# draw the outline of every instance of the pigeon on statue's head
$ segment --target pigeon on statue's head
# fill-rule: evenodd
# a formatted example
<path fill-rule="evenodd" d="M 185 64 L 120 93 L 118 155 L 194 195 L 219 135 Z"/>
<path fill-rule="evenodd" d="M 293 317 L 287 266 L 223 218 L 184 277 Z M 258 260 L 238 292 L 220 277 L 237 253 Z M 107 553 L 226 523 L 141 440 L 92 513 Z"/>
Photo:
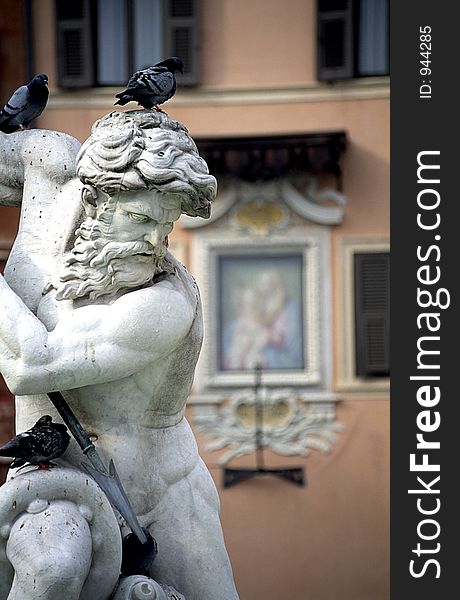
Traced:
<path fill-rule="evenodd" d="M 15 459 L 10 467 L 15 468 L 19 468 L 27 463 L 44 468 L 49 465 L 51 460 L 60 456 L 64 453 L 70 442 L 70 438 L 66 426 L 60 423 L 53 423 L 50 415 L 43 415 L 35 424 L 32 428 L 17 435 L 4 445 L 0 450 L 0 456 L 10 457 Z"/>
<path fill-rule="evenodd" d="M 116 95 L 119 100 L 114 104 L 124 105 L 131 101 L 135 101 L 141 106 L 148 109 L 153 108 L 162 112 L 159 106 L 171 98 L 174 94 L 176 90 L 176 84 L 175 71 L 183 72 L 183 62 L 178 58 L 172 57 L 158 63 L 153 66 L 137 72 L 133 74 L 128 83 L 126 90 Z"/>
<path fill-rule="evenodd" d="M 37 74 L 29 83 L 18 88 L 5 105 L 0 114 L 0 131 L 8 134 L 23 129 L 27 129 L 31 122 L 42 113 L 47 103 L 49 94 L 48 85 L 48 78 L 46 74 Z"/>

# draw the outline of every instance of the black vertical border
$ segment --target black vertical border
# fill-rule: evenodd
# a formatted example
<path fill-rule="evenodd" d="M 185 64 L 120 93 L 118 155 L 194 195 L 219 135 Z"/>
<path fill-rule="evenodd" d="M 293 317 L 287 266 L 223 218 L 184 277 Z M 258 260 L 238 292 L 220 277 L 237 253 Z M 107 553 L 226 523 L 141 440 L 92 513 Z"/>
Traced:
<path fill-rule="evenodd" d="M 449 2 L 419 0 L 415 2 L 392 1 L 390 9 L 391 63 L 391 326 L 391 600 L 454 598 L 458 596 L 458 575 L 460 571 L 459 533 L 460 487 L 460 420 L 458 416 L 460 363 L 459 341 L 460 337 L 459 301 L 460 255 L 460 100 L 457 92 L 459 23 L 452 11 L 454 7 Z M 440 450 L 430 452 L 430 462 L 441 463 L 440 481 L 431 487 L 440 489 L 440 494 L 410 495 L 407 490 L 422 487 L 409 467 L 409 455 L 416 451 L 417 415 L 423 409 L 417 402 L 416 393 L 421 382 L 410 381 L 410 376 L 417 373 L 417 340 L 421 333 L 417 326 L 417 314 L 425 310 L 417 306 L 417 270 L 423 264 L 417 258 L 417 246 L 427 249 L 431 244 L 438 245 L 441 255 L 436 263 L 434 250 L 429 264 L 441 267 L 441 278 L 437 286 L 450 290 L 451 307 L 439 311 L 442 324 L 438 333 L 440 354 L 435 359 L 439 364 L 441 400 L 435 408 L 441 415 L 440 429 L 424 437 L 442 442 Z M 434 187 L 441 193 L 440 226 L 436 231 L 423 231 L 417 225 L 417 195 L 421 188 L 417 181 L 417 153 L 426 150 L 439 150 L 440 185 Z M 431 75 L 424 77 L 420 73 L 420 27 L 431 26 Z M 437 519 L 441 529 L 439 537 L 431 541 L 418 538 L 417 525 L 425 518 Z M 434 506 L 436 496 L 442 501 L 440 511 L 432 517 L 420 514 L 417 508 L 417 497 L 426 499 L 425 507 Z M 425 561 L 432 558 L 440 562 L 440 578 L 434 564 L 427 565 L 424 576 L 415 579 L 409 572 L 410 560 L 417 559 L 416 570 L 421 573 Z M 432 86 L 431 98 L 419 98 L 419 91 L 424 79 Z M 420 543 L 422 548 L 434 550 L 440 542 L 439 552 L 424 553 L 419 558 L 412 551 Z M 424 481 L 431 481 L 439 473 L 425 473 Z M 430 530 L 428 525 L 423 531 L 428 534 Z"/>

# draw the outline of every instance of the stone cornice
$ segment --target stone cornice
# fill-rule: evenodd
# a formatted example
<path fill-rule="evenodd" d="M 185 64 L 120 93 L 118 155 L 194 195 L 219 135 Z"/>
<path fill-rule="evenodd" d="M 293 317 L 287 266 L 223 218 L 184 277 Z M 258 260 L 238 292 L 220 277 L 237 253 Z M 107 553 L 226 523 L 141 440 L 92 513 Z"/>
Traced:
<path fill-rule="evenodd" d="M 390 95 L 389 77 L 358 79 L 330 84 L 313 83 L 302 86 L 284 86 L 252 88 L 229 88 L 215 87 L 181 88 L 168 105 L 182 108 L 190 106 L 214 106 L 239 105 L 304 103 L 309 102 L 334 102 L 379 99 L 387 99 Z M 94 108 L 104 107 L 108 110 L 112 107 L 114 98 L 119 88 L 103 87 L 72 91 L 52 90 L 47 109 Z"/>

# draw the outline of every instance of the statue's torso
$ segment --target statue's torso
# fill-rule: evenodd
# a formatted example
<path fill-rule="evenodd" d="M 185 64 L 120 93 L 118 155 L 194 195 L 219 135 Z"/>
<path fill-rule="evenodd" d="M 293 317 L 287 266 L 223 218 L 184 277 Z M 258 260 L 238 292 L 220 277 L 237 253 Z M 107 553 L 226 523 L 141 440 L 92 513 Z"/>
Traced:
<path fill-rule="evenodd" d="M 186 400 L 189 394 L 202 341 L 202 324 L 201 307 L 197 289 L 193 279 L 179 263 L 170 256 L 170 261 L 175 265 L 176 273 L 168 276 L 168 285 L 184 296 L 193 309 L 194 316 L 191 328 L 180 344 L 169 353 L 129 376 L 115 381 L 109 381 L 62 392 L 80 422 L 92 438 L 105 463 L 113 458 L 122 481 L 127 482 L 136 511 L 142 514 L 151 509 L 171 483 L 179 480 L 194 469 L 198 460 L 195 440 L 188 425 L 183 419 Z M 16 403 L 16 423 L 18 431 L 29 429 L 42 414 L 57 415 L 47 395 L 19 396 Z M 53 329 L 57 321 L 69 311 L 73 310 L 72 301 L 55 301 L 52 293 L 42 296 L 36 313 L 48 329 Z M 78 467 L 84 457 L 74 440 L 63 458 Z M 152 284 L 160 290 L 163 283 Z M 180 459 L 177 453 L 179 448 L 181 453 Z M 136 290 L 126 293 L 136 294 Z"/>

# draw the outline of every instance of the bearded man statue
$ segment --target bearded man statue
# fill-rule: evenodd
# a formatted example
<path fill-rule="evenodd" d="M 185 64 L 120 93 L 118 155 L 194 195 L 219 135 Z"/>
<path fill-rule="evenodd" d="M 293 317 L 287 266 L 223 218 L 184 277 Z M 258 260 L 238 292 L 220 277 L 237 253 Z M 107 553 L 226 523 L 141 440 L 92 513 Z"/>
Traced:
<path fill-rule="evenodd" d="M 46 394 L 60 390 L 105 460 L 113 457 L 122 483 L 142 527 L 147 528 L 158 542 L 158 555 L 144 578 L 161 582 L 166 599 L 183 595 L 188 600 L 238 599 L 219 521 L 219 499 L 212 479 L 199 455 L 192 430 L 184 417 L 185 403 L 191 388 L 203 334 L 200 297 L 192 276 L 168 251 L 168 236 L 180 215 L 208 217 L 217 187 L 186 128 L 156 110 L 113 112 L 95 123 L 88 139 L 81 147 L 66 135 L 36 130 L 0 138 L 0 190 L 6 203 L 22 206 L 21 226 L 4 277 L 0 277 L 0 370 L 10 390 L 16 394 L 17 431 L 30 429 L 38 415 L 47 414 L 60 421 Z M 81 467 L 82 452 L 73 441 L 53 469 L 40 472 L 30 467 L 18 474 L 15 470 L 0 491 L 0 599 L 56 600 L 64 594 L 68 600 L 102 600 L 125 597 L 126 580 L 117 588 L 121 559 L 121 534 L 125 525 Z M 11 163 L 11 147 L 21 159 Z M 77 207 L 76 196 L 81 198 L 84 214 Z"/>

